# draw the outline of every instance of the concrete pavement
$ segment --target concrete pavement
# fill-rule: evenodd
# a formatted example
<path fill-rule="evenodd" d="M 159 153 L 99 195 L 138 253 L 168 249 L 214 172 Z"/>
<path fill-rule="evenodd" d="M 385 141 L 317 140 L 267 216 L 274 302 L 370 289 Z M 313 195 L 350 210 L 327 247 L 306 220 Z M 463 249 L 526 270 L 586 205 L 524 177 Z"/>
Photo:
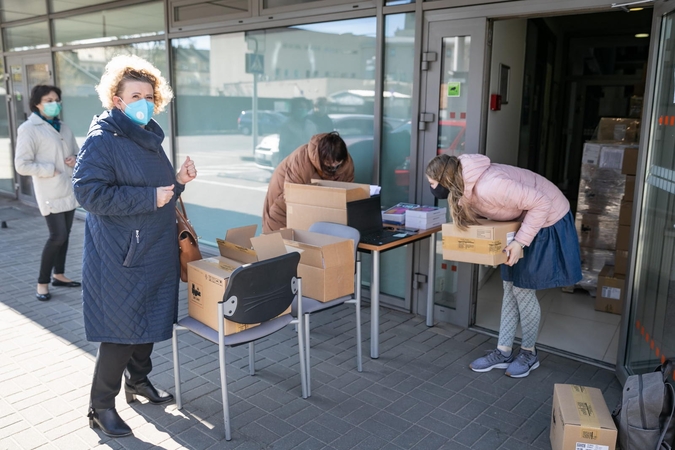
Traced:
<path fill-rule="evenodd" d="M 233 440 L 224 441 L 216 346 L 186 332 L 180 335 L 184 408 L 140 402 L 127 405 L 122 394 L 117 398 L 117 409 L 133 430 L 135 435 L 114 440 L 89 427 L 86 413 L 97 344 L 85 341 L 79 289 L 51 287 L 52 300 L 39 303 L 34 295 L 41 250 L 47 237 L 47 225 L 36 209 L 0 197 L 0 219 L 8 225 L 0 230 L 0 423 L 0 449 L 222 449 L 462 449 L 509 450 L 549 449 L 549 428 L 553 383 L 572 383 L 601 388 L 611 409 L 621 395 L 621 386 L 612 371 L 540 352 L 541 366 L 526 378 L 517 380 L 506 377 L 501 369 L 478 375 L 467 368 L 469 362 L 497 344 L 494 338 L 448 325 L 427 328 L 422 317 L 382 308 L 380 359 L 369 359 L 369 305 L 363 306 L 364 372 L 355 371 L 353 307 L 342 307 L 312 316 L 312 397 L 301 399 L 296 340 L 290 327 L 257 346 L 256 376 L 248 376 L 247 350 L 239 347 L 227 355 Z M 151 378 L 155 385 L 174 393 L 171 345 L 169 340 L 155 345 Z M 80 281 L 84 222 L 76 219 L 71 234 L 66 275 Z M 187 314 L 185 287 L 183 283 L 180 317 Z"/>

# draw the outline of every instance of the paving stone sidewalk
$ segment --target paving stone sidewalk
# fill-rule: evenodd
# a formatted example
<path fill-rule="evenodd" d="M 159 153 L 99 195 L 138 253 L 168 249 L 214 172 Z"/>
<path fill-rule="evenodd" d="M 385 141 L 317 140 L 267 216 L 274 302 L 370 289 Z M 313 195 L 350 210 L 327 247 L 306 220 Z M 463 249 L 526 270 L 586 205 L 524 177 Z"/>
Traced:
<path fill-rule="evenodd" d="M 117 399 L 117 409 L 133 430 L 135 435 L 115 440 L 89 428 L 86 413 L 97 344 L 85 341 L 80 294 L 77 289 L 52 287 L 50 302 L 39 302 L 34 297 L 39 261 L 48 232 L 45 222 L 36 209 L 0 197 L 0 220 L 7 224 L 0 232 L 0 449 L 218 449 L 451 449 L 518 450 L 549 449 L 549 426 L 553 383 L 572 383 L 601 388 L 609 405 L 615 405 L 622 388 L 612 371 L 541 352 L 541 366 L 525 379 L 509 379 L 501 369 L 478 375 L 467 368 L 469 362 L 497 344 L 494 338 L 448 325 L 427 328 L 423 317 L 382 308 L 380 359 L 369 358 L 369 306 L 363 308 L 364 361 L 362 374 L 356 371 L 353 308 L 347 305 L 312 317 L 312 397 L 301 399 L 296 339 L 290 327 L 257 346 L 256 376 L 248 376 L 247 349 L 239 348 L 228 354 L 233 440 L 224 441 L 216 346 L 184 332 L 180 339 L 184 408 L 179 412 L 174 404 L 158 406 L 143 402 L 127 405 L 122 394 Z M 155 345 L 151 380 L 160 387 L 174 393 L 171 345 L 169 340 Z M 71 234 L 66 275 L 80 280 L 84 222 L 76 219 Z M 185 288 L 183 284 L 180 317 L 187 313 Z"/>

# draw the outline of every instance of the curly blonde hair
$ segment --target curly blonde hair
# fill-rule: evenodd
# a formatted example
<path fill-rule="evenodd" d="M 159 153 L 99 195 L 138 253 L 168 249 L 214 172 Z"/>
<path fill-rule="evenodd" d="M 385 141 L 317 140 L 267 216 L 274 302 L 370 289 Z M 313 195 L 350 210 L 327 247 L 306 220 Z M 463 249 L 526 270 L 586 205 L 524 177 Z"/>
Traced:
<path fill-rule="evenodd" d="M 428 164 L 425 173 L 431 179 L 437 181 L 449 191 L 449 195 L 448 202 L 451 208 L 451 214 L 454 222 L 457 227 L 463 230 L 467 229 L 468 225 L 474 225 L 478 223 L 476 214 L 468 207 L 463 206 L 461 202 L 464 192 L 464 181 L 462 175 L 462 168 L 460 160 L 456 156 L 452 156 L 445 154 L 434 157 Z"/>
<path fill-rule="evenodd" d="M 147 82 L 153 86 L 154 94 L 154 115 L 163 111 L 165 107 L 173 98 L 173 93 L 171 88 L 162 76 L 160 71 L 148 61 L 135 55 L 117 55 L 110 60 L 107 64 L 104 72 L 99 83 L 95 88 L 105 110 L 114 108 L 113 97 L 120 95 L 126 81 L 140 81 Z"/>

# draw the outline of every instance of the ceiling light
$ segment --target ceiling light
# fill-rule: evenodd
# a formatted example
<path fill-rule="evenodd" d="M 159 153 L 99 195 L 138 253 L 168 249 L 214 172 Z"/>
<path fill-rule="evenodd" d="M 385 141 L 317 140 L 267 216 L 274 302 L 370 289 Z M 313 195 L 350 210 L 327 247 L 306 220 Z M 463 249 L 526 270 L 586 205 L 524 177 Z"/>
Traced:
<path fill-rule="evenodd" d="M 634 8 L 629 8 L 630 13 L 631 12 L 634 12 L 644 10 L 644 8 L 642 7 L 632 7 Z"/>
<path fill-rule="evenodd" d="M 649 34 L 647 33 L 639 33 L 634 36 L 637 38 L 645 38 L 649 37 Z"/>

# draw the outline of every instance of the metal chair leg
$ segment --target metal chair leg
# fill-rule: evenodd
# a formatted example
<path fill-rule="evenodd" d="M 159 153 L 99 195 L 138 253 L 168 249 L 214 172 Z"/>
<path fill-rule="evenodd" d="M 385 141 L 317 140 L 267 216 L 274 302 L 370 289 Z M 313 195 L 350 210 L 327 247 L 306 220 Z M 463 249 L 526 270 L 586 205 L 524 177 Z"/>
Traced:
<path fill-rule="evenodd" d="M 177 409 L 182 409 L 181 385 L 180 376 L 180 367 L 178 347 L 177 336 L 177 331 L 178 327 L 175 323 L 173 327 L 172 340 L 174 371 L 175 394 Z"/>

